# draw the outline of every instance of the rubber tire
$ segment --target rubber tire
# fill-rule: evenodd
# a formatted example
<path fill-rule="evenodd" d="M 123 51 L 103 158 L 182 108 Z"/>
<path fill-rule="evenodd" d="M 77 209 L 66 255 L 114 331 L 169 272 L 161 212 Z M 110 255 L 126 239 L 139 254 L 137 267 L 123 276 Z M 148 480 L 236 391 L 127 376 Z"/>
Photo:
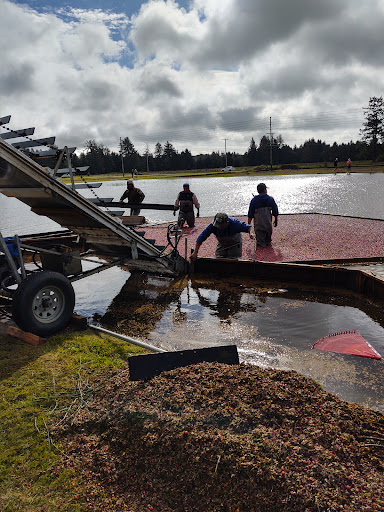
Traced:
<path fill-rule="evenodd" d="M 62 330 L 69 322 L 72 316 L 75 303 L 75 293 L 71 283 L 65 276 L 59 273 L 50 271 L 41 271 L 30 275 L 19 284 L 13 295 L 12 304 L 12 310 L 13 318 L 17 325 L 23 330 L 44 337 L 50 336 Z M 42 296 L 46 299 L 49 297 L 55 299 L 50 301 L 46 308 L 41 304 Z"/>

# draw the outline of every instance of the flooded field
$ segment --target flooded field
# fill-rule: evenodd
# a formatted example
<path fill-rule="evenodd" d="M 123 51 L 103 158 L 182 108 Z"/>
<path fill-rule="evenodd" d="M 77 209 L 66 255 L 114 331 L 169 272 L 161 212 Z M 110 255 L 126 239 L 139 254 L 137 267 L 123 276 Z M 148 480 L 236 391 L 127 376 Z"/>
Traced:
<path fill-rule="evenodd" d="M 258 283 L 235 279 L 186 277 L 178 280 L 138 273 L 131 274 L 122 268 L 116 267 L 73 284 L 76 294 L 76 311 L 110 329 L 144 340 L 168 350 L 174 350 L 225 344 L 236 344 L 242 361 L 266 367 L 296 370 L 318 381 L 326 389 L 347 400 L 369 405 L 384 412 L 383 362 L 369 359 L 311 350 L 313 343 L 320 338 L 334 332 L 355 329 L 384 357 L 384 314 L 380 308 L 357 295 L 337 293 L 333 290 L 324 293 L 309 288 L 305 289 L 279 283 Z M 382 194 L 384 183 L 384 174 L 362 175 L 326 175 L 225 178 L 191 178 L 190 183 L 200 202 L 202 216 L 213 215 L 216 211 L 225 210 L 234 215 L 245 215 L 258 182 L 265 180 L 282 213 L 316 212 L 383 219 Z M 58 229 L 58 225 L 46 218 L 32 214 L 27 206 L 12 198 L 8 198 L 0 194 L 0 230 L 6 237 L 15 234 L 35 233 Z M 184 180 L 138 180 L 136 184 L 145 191 L 148 202 L 173 203 Z M 124 182 L 104 183 L 98 193 L 102 196 L 119 197 L 125 188 Z M 148 212 L 149 220 L 156 222 L 174 221 L 173 212 Z"/>
<path fill-rule="evenodd" d="M 361 173 L 346 174 L 342 173 L 336 175 L 332 174 L 277 176 L 264 175 L 249 177 L 222 177 L 210 178 L 192 177 L 188 180 L 193 191 L 197 196 L 201 206 L 200 212 L 202 216 L 210 216 L 219 211 L 226 211 L 231 215 L 238 216 L 247 214 L 250 201 L 256 192 L 258 182 L 265 182 L 269 188 L 269 193 L 275 198 L 281 214 L 296 213 L 323 213 L 380 219 L 384 218 L 382 203 L 384 184 L 384 173 L 371 174 Z M 58 224 L 46 217 L 37 215 L 31 212 L 29 207 L 17 200 L 0 194 L 0 231 L 5 236 L 21 235 L 56 230 L 60 228 Z M 136 186 L 142 189 L 146 196 L 144 201 L 150 203 L 173 204 L 186 179 L 135 179 Z M 112 182 L 104 182 L 97 192 L 89 190 L 78 190 L 81 194 L 88 198 L 101 197 L 113 197 L 116 201 L 127 187 L 125 181 L 116 181 Z M 149 222 L 172 222 L 174 218 L 171 211 L 154 211 L 146 210 L 145 215 Z M 87 177 L 87 181 L 92 181 L 92 177 Z"/>
<path fill-rule="evenodd" d="M 237 344 L 241 361 L 266 367 L 297 371 L 316 380 L 327 390 L 348 401 L 360 403 L 384 411 L 383 362 L 354 356 L 312 350 L 313 343 L 320 338 L 334 332 L 355 329 L 380 353 L 384 356 L 384 313 L 380 307 L 356 294 L 331 290 L 317 291 L 307 287 L 274 283 L 248 281 L 232 278 L 201 277 L 174 279 L 134 272 L 107 306 L 94 317 L 102 326 L 148 342 L 167 350 L 177 350 L 229 344 Z M 115 274 L 108 279 L 116 289 L 120 278 L 114 268 Z"/>

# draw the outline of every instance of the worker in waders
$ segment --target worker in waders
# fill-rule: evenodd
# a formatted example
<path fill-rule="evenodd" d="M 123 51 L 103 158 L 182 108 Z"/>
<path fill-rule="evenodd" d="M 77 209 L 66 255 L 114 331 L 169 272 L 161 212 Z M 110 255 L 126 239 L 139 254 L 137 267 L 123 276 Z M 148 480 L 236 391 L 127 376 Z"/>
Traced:
<path fill-rule="evenodd" d="M 178 226 L 183 227 L 186 221 L 189 227 L 194 227 L 195 221 L 194 206 L 197 210 L 197 217 L 199 217 L 199 212 L 200 206 L 196 196 L 190 189 L 188 183 L 183 184 L 183 190 L 179 193 L 175 202 L 174 209 L 174 216 L 179 209 L 178 222 Z"/>
<path fill-rule="evenodd" d="M 225 213 L 217 213 L 214 219 L 202 232 L 197 238 L 195 248 L 190 258 L 192 262 L 197 259 L 199 250 L 202 243 L 213 233 L 217 239 L 217 246 L 215 254 L 216 258 L 241 258 L 242 252 L 242 241 L 241 232 L 248 232 L 251 238 L 255 237 L 251 232 L 251 225 L 229 216 Z"/>
<path fill-rule="evenodd" d="M 137 205 L 143 202 L 145 196 L 144 192 L 140 189 L 135 187 L 133 180 L 127 180 L 127 188 L 120 199 L 121 204 L 127 197 L 128 199 L 128 204 L 135 204 Z M 132 216 L 136 216 L 140 214 L 140 208 L 131 208 L 130 215 Z"/>
<path fill-rule="evenodd" d="M 277 227 L 278 217 L 278 208 L 273 197 L 267 194 L 267 188 L 264 183 L 260 183 L 257 187 L 258 195 L 254 196 L 249 205 L 248 218 L 248 223 L 251 224 L 253 218 L 254 223 L 254 228 L 256 236 L 256 242 L 258 247 L 266 247 L 271 245 L 272 231 L 272 216 L 274 216 L 274 226 Z"/>

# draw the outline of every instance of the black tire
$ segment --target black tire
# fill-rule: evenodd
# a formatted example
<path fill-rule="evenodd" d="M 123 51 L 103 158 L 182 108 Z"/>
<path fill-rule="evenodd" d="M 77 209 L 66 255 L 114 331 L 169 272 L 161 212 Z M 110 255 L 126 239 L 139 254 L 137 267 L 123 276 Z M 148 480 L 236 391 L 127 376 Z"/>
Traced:
<path fill-rule="evenodd" d="M 69 280 L 61 274 L 50 271 L 42 271 L 30 275 L 18 285 L 13 296 L 12 305 L 12 310 L 13 318 L 16 323 L 21 329 L 39 336 L 46 337 L 55 334 L 64 328 L 68 323 L 73 313 L 75 301 L 75 295 L 74 290 Z"/>

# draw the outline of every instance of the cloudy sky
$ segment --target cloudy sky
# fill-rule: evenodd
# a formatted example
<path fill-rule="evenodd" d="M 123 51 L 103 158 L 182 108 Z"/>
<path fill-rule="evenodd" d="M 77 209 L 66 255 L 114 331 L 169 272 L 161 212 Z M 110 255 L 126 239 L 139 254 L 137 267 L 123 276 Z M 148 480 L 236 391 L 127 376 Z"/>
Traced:
<path fill-rule="evenodd" d="M 258 144 L 261 137 L 269 133 L 271 117 L 273 135 L 282 135 L 284 142 L 292 146 L 313 137 L 331 144 L 358 140 L 364 111 L 371 96 L 382 96 L 384 89 L 384 0 L 163 0 L 56 0 L 34 0 L 18 1 L 0 0 L 1 65 L 0 70 L 0 116 L 12 115 L 10 128 L 36 127 L 35 137 L 56 135 L 59 146 L 67 145 L 82 148 L 86 140 L 93 139 L 115 150 L 120 137 L 129 137 L 139 152 L 143 153 L 147 143 L 151 152 L 156 142 L 171 142 L 179 152 L 188 147 L 193 154 L 224 150 L 224 138 L 229 151 L 246 152 L 252 136 Z"/>

